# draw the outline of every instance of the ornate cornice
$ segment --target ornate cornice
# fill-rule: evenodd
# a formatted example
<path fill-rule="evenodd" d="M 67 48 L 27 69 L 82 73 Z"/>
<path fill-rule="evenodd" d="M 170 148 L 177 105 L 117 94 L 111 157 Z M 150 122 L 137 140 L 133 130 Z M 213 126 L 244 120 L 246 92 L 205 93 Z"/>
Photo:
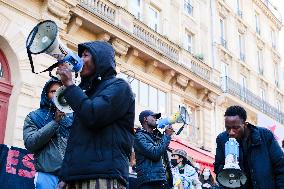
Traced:
<path fill-rule="evenodd" d="M 243 34 L 246 33 L 247 29 L 247 27 L 245 23 L 244 24 L 243 20 L 238 17 L 237 18 L 237 24 L 239 33 Z"/>
<path fill-rule="evenodd" d="M 72 7 L 76 6 L 76 3 L 72 1 L 68 1 L 68 2 L 64 0 L 58 1 L 60 0 L 47 0 L 47 11 L 49 12 L 56 17 L 65 24 L 69 23 L 69 21 L 71 17 L 70 11 Z"/>
<path fill-rule="evenodd" d="M 278 63 L 276 64 L 280 63 L 281 59 L 281 56 L 280 55 L 276 50 L 272 49 L 272 56 L 273 62 Z"/>
<path fill-rule="evenodd" d="M 130 45 L 123 41 L 118 38 L 116 38 L 112 40 L 112 44 L 115 51 L 118 55 L 126 55 L 129 47 L 130 47 Z"/>
<path fill-rule="evenodd" d="M 268 7 L 264 4 L 262 0 L 253 0 L 253 1 L 266 15 L 277 27 L 279 31 L 281 29 L 282 25 L 281 21 L 276 17 Z"/>
<path fill-rule="evenodd" d="M 171 70 L 168 70 L 164 72 L 164 76 L 163 81 L 167 83 L 169 83 L 174 76 L 175 76 L 176 72 L 174 70 L 170 69 Z"/>
<path fill-rule="evenodd" d="M 177 85 L 178 83 L 184 90 L 185 86 L 186 88 L 189 81 L 189 78 L 182 74 L 178 74 L 180 75 L 177 75 L 176 81 Z"/>
<path fill-rule="evenodd" d="M 262 50 L 263 49 L 265 44 L 263 40 L 257 35 L 256 39 L 257 47 Z"/>
<path fill-rule="evenodd" d="M 217 7 L 218 11 L 220 15 L 221 16 L 225 18 L 229 15 L 231 11 L 228 5 L 227 6 L 225 2 L 222 1 L 224 0 L 218 0 Z"/>
<path fill-rule="evenodd" d="M 224 48 L 220 45 L 219 44 L 219 49 L 218 53 L 219 51 L 219 56 L 222 61 L 226 63 L 231 63 L 232 61 L 233 56 L 232 55 L 228 50 Z"/>

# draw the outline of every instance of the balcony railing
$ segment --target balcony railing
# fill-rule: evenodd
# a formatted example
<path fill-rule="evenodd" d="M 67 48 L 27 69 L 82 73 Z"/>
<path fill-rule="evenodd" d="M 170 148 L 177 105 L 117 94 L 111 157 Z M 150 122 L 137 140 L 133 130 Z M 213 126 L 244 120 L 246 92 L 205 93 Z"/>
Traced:
<path fill-rule="evenodd" d="M 211 72 L 209 68 L 204 66 L 203 65 L 200 61 L 198 61 L 192 60 L 191 63 L 191 71 L 192 71 L 196 74 L 209 81 L 210 79 L 211 74 L 210 74 Z"/>
<path fill-rule="evenodd" d="M 120 14 L 125 15 L 126 11 L 120 7 L 115 5 L 111 3 L 107 0 L 79 0 L 80 6 L 108 22 L 125 31 L 126 31 L 135 38 L 139 40 L 146 45 L 153 49 L 157 51 L 169 59 L 178 64 L 180 64 L 181 60 L 180 56 L 184 52 L 178 45 L 174 43 L 169 40 L 164 36 L 156 32 L 150 28 L 145 24 L 134 17 L 128 19 L 129 23 L 127 23 L 129 27 L 125 28 L 121 26 L 119 22 Z M 211 82 L 211 77 L 212 71 L 209 66 L 208 66 L 201 61 L 194 57 L 188 52 L 186 52 L 188 57 L 191 57 L 187 67 L 188 69 L 202 78 L 210 82 Z M 189 10 L 193 10 L 191 6 L 189 6 Z"/>
<path fill-rule="evenodd" d="M 134 20 L 133 27 L 133 35 L 140 39 L 147 44 L 160 51 L 166 56 L 171 59 L 175 61 L 178 61 L 179 57 L 178 53 L 178 48 L 173 45 L 165 39 L 164 39 L 156 32 L 152 30 L 145 25 L 144 25 L 139 22 L 135 22 Z"/>
<path fill-rule="evenodd" d="M 228 77 L 225 77 L 221 78 L 221 87 L 223 91 L 223 92 L 228 93 L 239 98 L 240 99 L 244 102 L 252 106 L 262 112 L 266 114 L 283 124 L 284 124 L 284 116 L 283 112 L 279 111 L 279 110 L 260 98 L 260 97 L 256 95 L 252 92 L 235 81 Z"/>
<path fill-rule="evenodd" d="M 98 16 L 103 18 L 112 23 L 116 22 L 115 21 L 116 12 L 114 8 L 113 8 L 109 5 L 100 0 L 79 0 L 80 4 L 80 5 L 94 13 Z"/>

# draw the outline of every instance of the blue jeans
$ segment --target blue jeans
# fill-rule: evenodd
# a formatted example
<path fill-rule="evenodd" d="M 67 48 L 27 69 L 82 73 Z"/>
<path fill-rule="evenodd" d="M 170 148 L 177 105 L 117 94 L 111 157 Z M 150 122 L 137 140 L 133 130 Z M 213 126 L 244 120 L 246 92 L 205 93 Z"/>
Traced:
<path fill-rule="evenodd" d="M 34 182 L 35 186 L 35 189 L 56 189 L 57 183 L 58 185 L 59 178 L 56 176 L 48 173 L 38 172 L 37 172 L 35 176 Z"/>

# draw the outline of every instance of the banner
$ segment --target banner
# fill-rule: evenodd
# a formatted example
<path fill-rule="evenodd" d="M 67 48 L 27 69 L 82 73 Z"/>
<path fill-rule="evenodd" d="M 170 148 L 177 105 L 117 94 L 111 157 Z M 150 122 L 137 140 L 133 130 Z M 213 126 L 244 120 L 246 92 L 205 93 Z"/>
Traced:
<path fill-rule="evenodd" d="M 27 150 L 15 147 L 9 147 L 3 144 L 0 144 L 0 188 L 3 189 L 34 189 L 34 183 L 33 183 L 35 172 L 34 162 L 34 158 L 32 154 L 30 154 Z"/>
<path fill-rule="evenodd" d="M 260 112 L 257 116 L 257 124 L 258 126 L 267 128 L 267 129 L 271 130 L 274 135 L 280 146 L 282 146 L 282 141 L 284 138 L 284 128 L 281 124 L 269 117 L 261 113 Z"/>

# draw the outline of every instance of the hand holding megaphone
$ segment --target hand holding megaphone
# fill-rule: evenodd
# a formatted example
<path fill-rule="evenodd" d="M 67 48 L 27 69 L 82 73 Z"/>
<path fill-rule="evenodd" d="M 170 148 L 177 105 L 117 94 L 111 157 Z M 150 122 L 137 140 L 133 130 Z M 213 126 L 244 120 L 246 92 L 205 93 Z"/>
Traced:
<path fill-rule="evenodd" d="M 53 119 L 57 122 L 59 122 L 65 115 L 65 113 L 57 109 L 55 113 L 55 118 Z"/>
<path fill-rule="evenodd" d="M 171 136 L 174 132 L 174 130 L 170 124 L 169 126 L 167 126 L 165 130 L 165 134 L 168 136 Z"/>
<path fill-rule="evenodd" d="M 61 81 L 63 85 L 67 87 L 72 85 L 74 84 L 73 82 L 72 75 L 72 71 L 69 65 L 67 64 L 60 64 L 57 69 L 56 74 L 59 75 Z"/>

